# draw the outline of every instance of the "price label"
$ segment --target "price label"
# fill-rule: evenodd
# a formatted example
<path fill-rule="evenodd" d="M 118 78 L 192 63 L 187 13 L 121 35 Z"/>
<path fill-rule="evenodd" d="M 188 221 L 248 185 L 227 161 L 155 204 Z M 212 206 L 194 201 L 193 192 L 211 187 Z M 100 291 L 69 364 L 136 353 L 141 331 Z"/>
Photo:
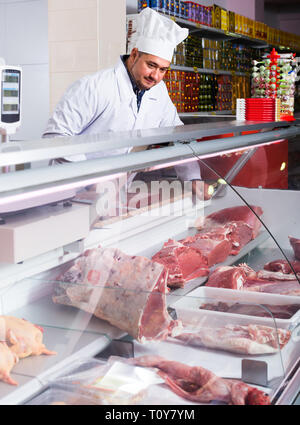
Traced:
<path fill-rule="evenodd" d="M 201 24 L 197 22 L 196 21 L 196 26 L 197 28 L 201 28 Z"/>
<path fill-rule="evenodd" d="M 219 71 L 218 70 L 214 70 L 214 74 L 217 75 L 219 74 Z"/>
<path fill-rule="evenodd" d="M 197 73 L 198 73 L 198 71 L 197 67 L 193 67 L 194 72 Z"/>

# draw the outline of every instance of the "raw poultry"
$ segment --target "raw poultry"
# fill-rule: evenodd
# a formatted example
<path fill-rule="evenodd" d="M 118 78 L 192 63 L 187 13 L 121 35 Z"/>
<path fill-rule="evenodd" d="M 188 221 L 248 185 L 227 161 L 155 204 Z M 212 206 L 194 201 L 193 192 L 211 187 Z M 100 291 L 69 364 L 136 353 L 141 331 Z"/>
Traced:
<path fill-rule="evenodd" d="M 51 355 L 57 354 L 56 352 L 48 350 L 43 343 L 43 328 L 33 324 L 26 320 L 11 316 L 2 315 L 0 318 L 0 380 L 1 380 L 12 385 L 18 385 L 18 383 L 10 377 L 10 373 L 15 364 L 21 359 L 32 355 L 37 356 L 42 354 Z"/>

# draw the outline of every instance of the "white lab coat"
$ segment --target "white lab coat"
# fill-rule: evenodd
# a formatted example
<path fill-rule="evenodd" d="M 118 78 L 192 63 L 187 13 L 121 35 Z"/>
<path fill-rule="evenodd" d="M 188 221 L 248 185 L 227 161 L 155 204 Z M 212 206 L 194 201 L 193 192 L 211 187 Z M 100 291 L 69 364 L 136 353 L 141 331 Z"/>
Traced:
<path fill-rule="evenodd" d="M 111 131 L 122 131 L 174 126 L 183 124 L 178 115 L 177 111 L 170 98 L 166 87 L 163 81 L 144 93 L 139 110 L 137 112 L 137 102 L 127 70 L 120 58 L 114 68 L 106 69 L 84 77 L 72 84 L 66 92 L 56 107 L 42 137 L 65 136 L 70 136 L 86 134 L 96 134 Z M 200 169 L 197 160 L 185 165 L 176 166 L 176 173 L 181 180 L 200 179 Z M 100 152 L 91 154 L 66 157 L 67 160 L 76 161 L 91 158 L 102 157 L 111 153 Z M 117 154 L 128 153 L 130 148 L 112 149 L 113 153 Z"/>

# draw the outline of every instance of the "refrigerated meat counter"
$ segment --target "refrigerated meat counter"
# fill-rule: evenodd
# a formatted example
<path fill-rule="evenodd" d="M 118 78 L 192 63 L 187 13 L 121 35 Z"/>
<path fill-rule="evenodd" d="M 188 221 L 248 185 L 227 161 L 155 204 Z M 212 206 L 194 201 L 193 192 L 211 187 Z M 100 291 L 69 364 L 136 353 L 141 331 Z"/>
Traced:
<path fill-rule="evenodd" d="M 270 154 L 274 156 L 281 145 L 298 145 L 299 122 L 225 122 L 194 124 L 176 127 L 22 142 L 1 153 L 0 166 L 11 171 L 0 175 L 0 314 L 1 346 L 4 362 L 0 364 L 0 404 L 129 404 L 293 404 L 299 387 L 300 307 L 298 242 L 300 235 L 298 191 L 282 189 L 282 180 L 287 178 L 288 164 L 284 156 L 277 157 L 279 168 L 267 167 Z M 259 182 L 262 163 L 253 159 L 260 150 L 264 153 L 264 175 L 257 186 L 241 184 L 238 178 L 252 158 L 251 171 Z M 226 388 L 224 396 L 217 387 L 189 380 L 191 366 Z M 87 160 L 49 166 L 49 159 L 85 153 Z M 45 161 L 44 165 L 14 172 L 15 164 Z M 185 178 L 196 165 L 201 170 L 201 180 L 195 183 Z M 204 179 L 209 191 L 209 199 L 204 198 Z M 223 167 L 229 157 L 228 167 Z M 148 147 L 141 150 L 131 148 Z"/>

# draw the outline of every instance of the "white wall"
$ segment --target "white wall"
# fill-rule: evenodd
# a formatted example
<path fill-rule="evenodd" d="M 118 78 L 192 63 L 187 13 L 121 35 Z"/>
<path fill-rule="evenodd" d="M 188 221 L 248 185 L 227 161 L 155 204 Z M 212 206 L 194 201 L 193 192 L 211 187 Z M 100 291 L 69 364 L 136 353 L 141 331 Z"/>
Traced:
<path fill-rule="evenodd" d="M 20 128 L 16 134 L 11 136 L 11 139 L 26 140 L 40 137 L 45 127 L 49 113 L 49 72 L 48 49 L 48 27 L 47 0 L 0 0 L 0 56 L 4 58 L 7 64 L 15 65 L 19 65 L 23 68 L 22 101 L 22 123 Z"/>

